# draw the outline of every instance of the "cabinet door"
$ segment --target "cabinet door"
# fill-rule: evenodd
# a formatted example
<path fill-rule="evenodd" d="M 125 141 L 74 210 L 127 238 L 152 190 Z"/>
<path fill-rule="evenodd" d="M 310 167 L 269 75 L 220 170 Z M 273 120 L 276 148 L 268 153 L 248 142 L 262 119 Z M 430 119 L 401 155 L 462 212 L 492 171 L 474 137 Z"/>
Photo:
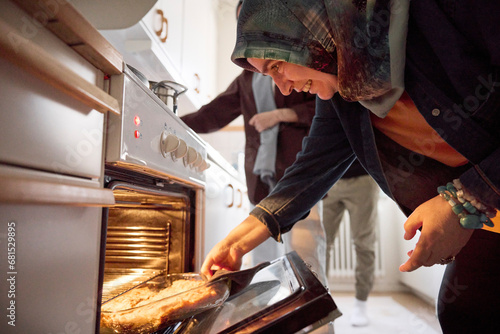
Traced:
<path fill-rule="evenodd" d="M 220 241 L 248 215 L 249 209 L 249 204 L 246 189 L 244 185 L 215 163 L 211 162 L 210 168 L 206 170 L 207 183 L 206 190 L 205 224 L 204 229 L 204 256 Z"/>
<path fill-rule="evenodd" d="M 216 32 L 216 11 L 214 7 L 213 1 L 201 0 L 185 0 L 183 57 L 182 76 L 189 89 L 194 95 L 199 103 L 203 104 L 207 103 L 214 98 L 215 87 L 216 63 L 216 51 L 217 47 Z"/>
<path fill-rule="evenodd" d="M 97 207 L 81 207 L 61 205 L 15 204 L 0 203 L 0 214 L 1 224 L 0 243 L 5 251 L 0 254 L 1 260 L 0 268 L 4 276 L 14 278 L 13 285 L 8 285 L 4 280 L 0 286 L 0 304 L 5 307 L 15 301 L 15 328 L 8 330 L 9 312 L 0 326 L 0 333 L 68 333 L 70 328 L 72 333 L 95 333 L 96 314 L 95 310 L 98 303 L 99 248 L 100 244 L 102 209 Z M 8 226 L 12 229 L 8 230 L 15 238 L 15 264 L 9 271 L 7 259 Z"/>
<path fill-rule="evenodd" d="M 160 46 L 176 70 L 180 72 L 182 67 L 182 55 L 183 33 L 184 0 L 160 0 L 146 15 L 143 19 L 143 22 L 150 31 L 154 39 Z"/>

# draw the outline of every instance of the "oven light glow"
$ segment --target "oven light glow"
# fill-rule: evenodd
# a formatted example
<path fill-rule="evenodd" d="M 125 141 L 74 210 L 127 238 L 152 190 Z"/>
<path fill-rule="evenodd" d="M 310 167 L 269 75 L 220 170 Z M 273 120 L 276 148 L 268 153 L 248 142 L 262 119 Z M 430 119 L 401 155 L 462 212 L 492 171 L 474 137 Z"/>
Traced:
<path fill-rule="evenodd" d="M 137 130 L 135 130 L 134 133 L 135 138 L 139 138 L 138 139 L 141 137 L 141 133 Z"/>
<path fill-rule="evenodd" d="M 141 124 L 141 120 L 139 116 L 135 116 L 134 119 L 134 123 L 137 127 L 138 126 Z"/>

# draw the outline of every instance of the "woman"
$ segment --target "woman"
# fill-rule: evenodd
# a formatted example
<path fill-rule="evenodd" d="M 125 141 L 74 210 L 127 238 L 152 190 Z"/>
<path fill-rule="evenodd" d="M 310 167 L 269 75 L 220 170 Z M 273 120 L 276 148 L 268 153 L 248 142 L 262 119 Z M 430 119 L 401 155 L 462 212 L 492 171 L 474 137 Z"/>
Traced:
<path fill-rule="evenodd" d="M 387 194 L 394 199 L 409 217 L 405 224 L 405 239 L 412 239 L 421 230 L 419 241 L 400 271 L 411 271 L 423 266 L 448 263 L 439 298 L 439 319 L 444 333 L 494 333 L 500 328 L 500 320 L 495 313 L 500 307 L 500 265 L 500 236 L 490 222 L 500 207 L 500 98 L 498 78 L 500 62 L 499 23 L 495 16 L 500 9 L 500 3 L 493 1 L 447 1 L 446 6 L 440 0 L 403 1 L 339 1 L 249 0 L 244 3 L 239 19 L 237 41 L 232 60 L 241 67 L 270 75 L 284 94 L 297 90 L 317 94 L 316 115 L 309 135 L 304 141 L 302 151 L 271 194 L 257 205 L 250 215 L 208 254 L 201 271 L 207 275 L 219 268 L 238 269 L 243 255 L 271 236 L 278 241 L 328 190 L 342 175 L 356 157 Z"/>

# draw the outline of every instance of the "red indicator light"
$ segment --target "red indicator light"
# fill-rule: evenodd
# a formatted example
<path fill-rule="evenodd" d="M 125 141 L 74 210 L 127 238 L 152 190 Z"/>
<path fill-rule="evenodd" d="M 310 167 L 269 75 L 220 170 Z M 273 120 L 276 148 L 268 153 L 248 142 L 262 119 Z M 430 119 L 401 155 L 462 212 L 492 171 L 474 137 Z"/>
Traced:
<path fill-rule="evenodd" d="M 141 124 L 141 120 L 139 116 L 135 116 L 134 119 L 134 124 L 138 126 L 139 125 Z"/>
<path fill-rule="evenodd" d="M 135 138 L 140 138 L 141 137 L 141 133 L 137 130 L 135 130 L 134 133 Z"/>

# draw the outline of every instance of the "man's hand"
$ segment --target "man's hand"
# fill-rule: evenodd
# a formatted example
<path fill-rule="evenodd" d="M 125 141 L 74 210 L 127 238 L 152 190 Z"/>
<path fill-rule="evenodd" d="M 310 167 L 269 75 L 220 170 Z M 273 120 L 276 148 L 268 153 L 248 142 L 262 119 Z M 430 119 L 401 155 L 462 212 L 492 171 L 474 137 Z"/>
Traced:
<path fill-rule="evenodd" d="M 422 227 L 421 234 L 414 250 L 407 252 L 410 257 L 399 269 L 403 272 L 410 272 L 422 266 L 431 266 L 440 262 L 440 260 L 456 256 L 469 240 L 473 231 L 461 227 L 458 216 L 453 213 L 449 204 L 442 198 L 438 195 L 419 206 L 410 216 L 404 224 L 405 233 L 404 238 L 408 240 L 412 239 L 416 234 L 417 230 Z"/>
<path fill-rule="evenodd" d="M 255 127 L 255 128 L 259 133 L 272 127 L 276 125 L 281 122 L 298 122 L 298 117 L 294 110 L 289 108 L 282 108 L 266 112 L 262 112 L 255 115 L 250 119 L 249 124 Z"/>

